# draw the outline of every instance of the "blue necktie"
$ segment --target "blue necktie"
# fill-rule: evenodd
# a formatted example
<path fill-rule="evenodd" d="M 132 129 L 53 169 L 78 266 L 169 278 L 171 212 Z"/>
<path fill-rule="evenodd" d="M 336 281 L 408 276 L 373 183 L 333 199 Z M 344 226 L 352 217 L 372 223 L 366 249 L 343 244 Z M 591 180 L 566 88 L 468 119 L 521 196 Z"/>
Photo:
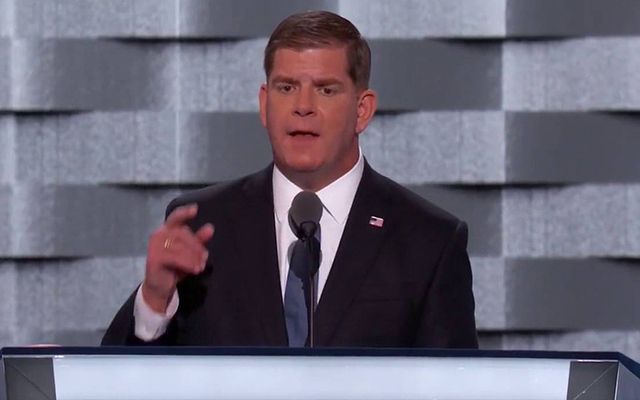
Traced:
<path fill-rule="evenodd" d="M 316 284 L 311 279 L 310 274 L 313 263 L 313 255 L 309 252 L 308 245 L 305 241 L 300 239 L 295 242 L 290 261 L 290 266 L 286 285 L 284 303 L 285 318 L 289 343 L 289 347 L 304 347 L 308 336 L 309 304 L 309 284 Z M 315 236 L 311 238 L 311 246 L 316 250 L 314 254 L 319 254 L 320 241 Z M 315 308 L 316 298 L 313 303 Z M 319 232 L 316 232 L 316 236 L 319 236 Z"/>

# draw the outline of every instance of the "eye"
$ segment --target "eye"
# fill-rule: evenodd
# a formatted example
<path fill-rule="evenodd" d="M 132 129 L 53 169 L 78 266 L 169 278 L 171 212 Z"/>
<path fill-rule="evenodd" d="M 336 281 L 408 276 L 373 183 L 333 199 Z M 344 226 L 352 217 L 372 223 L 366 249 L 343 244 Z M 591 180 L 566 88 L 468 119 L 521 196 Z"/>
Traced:
<path fill-rule="evenodd" d="M 329 96 L 334 95 L 336 92 L 335 88 L 328 86 L 324 86 L 320 88 L 320 91 L 322 95 Z"/>
<path fill-rule="evenodd" d="M 288 93 L 292 92 L 294 88 L 292 84 L 286 83 L 281 83 L 277 85 L 277 90 L 282 93 Z"/>

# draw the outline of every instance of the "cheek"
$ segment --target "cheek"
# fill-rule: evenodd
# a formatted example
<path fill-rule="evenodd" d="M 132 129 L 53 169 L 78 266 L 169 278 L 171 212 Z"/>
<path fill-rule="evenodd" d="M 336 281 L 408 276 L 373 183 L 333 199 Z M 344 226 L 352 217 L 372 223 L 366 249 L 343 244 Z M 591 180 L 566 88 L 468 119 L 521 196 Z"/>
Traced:
<path fill-rule="evenodd" d="M 278 111 L 278 107 L 273 105 L 268 105 L 267 108 L 266 117 L 267 129 L 270 131 L 277 129 L 281 124 L 282 119 L 280 114 Z"/>
<path fill-rule="evenodd" d="M 357 122 L 355 115 L 349 114 L 344 114 L 344 111 L 341 113 L 337 111 L 331 119 L 331 130 L 335 136 L 340 138 L 342 142 L 351 140 L 351 139 L 355 134 Z"/>
<path fill-rule="evenodd" d="M 327 123 L 333 127 L 340 128 L 350 128 L 355 127 L 357 120 L 357 110 L 353 104 L 349 102 L 337 102 L 325 108 L 325 116 Z"/>
<path fill-rule="evenodd" d="M 271 119 L 273 123 L 284 123 L 287 119 L 291 117 L 292 111 L 294 107 L 292 103 L 293 99 L 281 96 L 276 97 L 274 96 L 267 99 L 267 109 L 268 111 L 267 116 Z"/>

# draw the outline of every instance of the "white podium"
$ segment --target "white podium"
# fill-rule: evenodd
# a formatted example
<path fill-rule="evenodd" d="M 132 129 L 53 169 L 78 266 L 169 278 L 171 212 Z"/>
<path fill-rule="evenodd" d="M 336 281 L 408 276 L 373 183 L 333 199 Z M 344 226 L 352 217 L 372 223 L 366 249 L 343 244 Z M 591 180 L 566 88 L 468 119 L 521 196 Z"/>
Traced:
<path fill-rule="evenodd" d="M 589 353 L 459 350 L 233 348 L 125 347 L 79 348 L 51 347 L 47 348 L 6 348 L 2 350 L 2 400 L 139 400 L 216 399 L 341 400 L 442 399 L 525 400 L 538 399 L 621 400 L 640 399 L 640 366 L 620 353 Z"/>

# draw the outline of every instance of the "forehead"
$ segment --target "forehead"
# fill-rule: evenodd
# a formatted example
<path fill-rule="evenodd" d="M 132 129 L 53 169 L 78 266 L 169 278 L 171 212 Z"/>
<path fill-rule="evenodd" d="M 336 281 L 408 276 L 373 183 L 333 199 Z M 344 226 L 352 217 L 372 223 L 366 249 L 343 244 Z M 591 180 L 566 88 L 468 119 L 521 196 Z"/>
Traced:
<path fill-rule="evenodd" d="M 279 76 L 298 77 L 308 75 L 312 77 L 332 77 L 338 79 L 349 79 L 347 53 L 346 46 L 332 46 L 330 47 L 324 47 L 297 49 L 285 48 L 281 48 L 275 51 L 271 73 L 271 77 Z"/>

